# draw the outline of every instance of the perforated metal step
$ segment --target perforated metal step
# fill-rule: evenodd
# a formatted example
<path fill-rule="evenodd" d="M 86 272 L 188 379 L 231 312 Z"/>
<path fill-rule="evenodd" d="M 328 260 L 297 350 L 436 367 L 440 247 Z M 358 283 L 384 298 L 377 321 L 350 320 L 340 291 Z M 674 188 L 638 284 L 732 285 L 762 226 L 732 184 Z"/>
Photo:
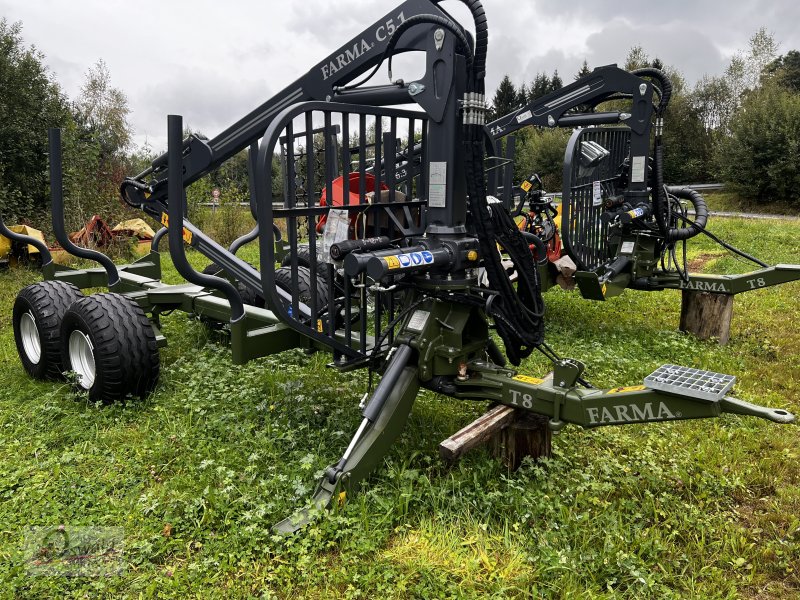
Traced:
<path fill-rule="evenodd" d="M 651 389 L 712 401 L 720 401 L 735 383 L 737 377 L 729 375 L 693 368 L 668 364 L 660 367 L 644 379 L 644 385 Z"/>

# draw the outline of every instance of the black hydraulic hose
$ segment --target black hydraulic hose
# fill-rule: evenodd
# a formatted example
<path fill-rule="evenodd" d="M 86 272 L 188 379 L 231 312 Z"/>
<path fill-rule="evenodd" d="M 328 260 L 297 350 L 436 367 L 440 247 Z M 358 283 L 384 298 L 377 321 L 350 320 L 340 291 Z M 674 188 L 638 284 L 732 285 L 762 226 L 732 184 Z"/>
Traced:
<path fill-rule="evenodd" d="M 668 198 L 666 196 L 665 187 L 663 177 L 663 147 L 661 137 L 657 135 L 654 144 L 654 173 L 655 181 L 653 185 L 653 211 L 660 234 L 669 241 L 670 235 L 670 229 L 666 219 L 666 215 Z"/>
<path fill-rule="evenodd" d="M 700 232 L 708 237 L 726 249 L 764 268 L 769 268 L 770 265 L 743 251 L 722 240 L 714 234 L 710 232 L 703 227 L 700 227 L 699 224 L 685 216 L 679 214 L 678 217 L 686 223 L 699 228 Z"/>
<path fill-rule="evenodd" d="M 538 258 L 536 260 L 537 264 L 545 264 L 547 261 L 547 251 L 545 243 L 537 234 L 528 232 L 521 231 L 521 235 L 530 243 L 536 246 L 536 254 Z"/>
<path fill-rule="evenodd" d="M 474 56 L 470 47 L 469 41 L 464 33 L 459 29 L 457 25 L 450 20 L 440 16 L 431 14 L 424 14 L 422 15 L 416 15 L 407 19 L 400 24 L 390 38 L 388 44 L 374 68 L 359 81 L 336 88 L 338 90 L 350 90 L 358 88 L 374 77 L 385 60 L 389 59 L 388 67 L 391 73 L 391 60 L 394 49 L 400 38 L 400 35 L 412 26 L 426 23 L 438 25 L 447 29 L 453 33 L 464 47 L 469 67 L 471 68 L 474 60 Z"/>
<path fill-rule="evenodd" d="M 461 0 L 469 9 L 472 14 L 476 30 L 475 47 L 474 76 L 478 85 L 482 86 L 482 81 L 485 77 L 488 42 L 488 23 L 485 11 L 480 0 Z M 483 89 L 476 89 L 479 93 L 483 93 Z M 436 0 L 438 4 L 442 0 Z"/>
<path fill-rule="evenodd" d="M 472 70 L 475 58 L 468 39 L 462 30 L 452 20 L 436 15 L 428 14 L 426 15 L 418 15 L 408 18 L 400 24 L 390 38 L 382 57 L 381 62 L 388 57 L 388 68 L 391 73 L 392 55 L 394 49 L 400 38 L 401 34 L 413 26 L 421 24 L 433 24 L 447 29 L 453 33 L 460 43 L 465 54 L 467 62 L 468 69 Z"/>
<path fill-rule="evenodd" d="M 692 188 L 679 186 L 667 186 L 666 192 L 678 198 L 689 200 L 694 206 L 696 217 L 690 226 L 685 228 L 669 228 L 667 239 L 670 242 L 689 239 L 696 236 L 703 231 L 707 222 L 709 214 L 707 205 L 701 194 Z"/>

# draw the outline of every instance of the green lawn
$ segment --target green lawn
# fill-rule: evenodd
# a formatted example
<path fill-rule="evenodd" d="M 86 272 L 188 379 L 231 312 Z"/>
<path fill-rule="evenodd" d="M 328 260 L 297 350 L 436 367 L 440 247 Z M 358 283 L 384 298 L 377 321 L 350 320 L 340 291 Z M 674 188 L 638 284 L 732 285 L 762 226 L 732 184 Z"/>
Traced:
<path fill-rule="evenodd" d="M 164 320 L 169 346 L 162 351 L 162 379 L 155 393 L 146 400 L 111 406 L 94 405 L 72 393 L 65 383 L 37 383 L 24 376 L 13 342 L 10 311 L 17 290 L 39 279 L 34 271 L 0 273 L 0 590 L 5 597 L 349 597 L 782 598 L 800 597 L 800 428 L 730 415 L 714 420 L 581 431 L 571 426 L 554 439 L 554 458 L 509 473 L 480 449 L 449 469 L 438 460 L 437 444 L 486 408 L 421 392 L 404 435 L 361 494 L 336 513 L 290 538 L 273 537 L 269 527 L 307 500 L 320 470 L 340 457 L 360 419 L 357 405 L 365 386 L 365 373 L 338 374 L 325 368 L 328 356 L 291 351 L 240 366 L 231 365 L 228 349 L 209 340 L 203 325 L 177 313 Z M 603 303 L 584 302 L 576 294 L 554 290 L 546 294 L 548 341 L 559 353 L 585 361 L 590 381 L 603 386 L 635 384 L 662 363 L 675 362 L 738 375 L 735 396 L 800 412 L 800 283 L 737 296 L 730 344 L 725 348 L 678 333 L 679 292 L 629 292 Z M 125 527 L 124 572 L 108 578 L 42 577 L 29 574 L 20 550 L 28 527 L 60 524 Z M 798 224 L 712 218 L 711 230 L 770 262 L 800 263 Z M 720 255 L 711 242 L 701 241 L 693 251 L 711 272 L 745 271 L 750 267 Z M 549 370 L 542 360 L 530 359 L 521 370 L 534 376 Z M 170 264 L 165 279 L 178 282 Z"/>

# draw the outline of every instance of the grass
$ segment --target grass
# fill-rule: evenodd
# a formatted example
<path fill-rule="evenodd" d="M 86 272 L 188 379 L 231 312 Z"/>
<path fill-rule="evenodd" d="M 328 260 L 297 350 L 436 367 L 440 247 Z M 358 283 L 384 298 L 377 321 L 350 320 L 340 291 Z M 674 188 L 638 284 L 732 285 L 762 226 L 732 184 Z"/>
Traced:
<path fill-rule="evenodd" d="M 744 198 L 737 194 L 732 192 L 720 191 L 715 191 L 702 194 L 708 203 L 709 208 L 713 211 L 728 212 L 740 212 L 762 214 L 800 216 L 800 207 L 795 203 L 772 201 L 766 202 Z"/>
<path fill-rule="evenodd" d="M 393 597 L 800 598 L 800 430 L 730 414 L 717 420 L 585 430 L 569 427 L 554 439 L 554 457 L 509 473 L 480 449 L 449 469 L 438 461 L 437 444 L 485 410 L 485 403 L 464 403 L 421 392 L 405 433 L 363 491 L 339 510 L 290 539 L 273 536 L 269 527 L 306 501 L 321 470 L 340 456 L 361 419 L 357 406 L 365 385 L 365 373 L 338 374 L 325 369 L 328 356 L 291 351 L 234 367 L 226 349 L 209 341 L 203 325 L 177 313 L 163 320 L 169 346 L 162 350 L 162 381 L 148 399 L 110 406 L 95 405 L 72 393 L 66 384 L 34 382 L 24 375 L 14 348 L 10 310 L 17 291 L 40 278 L 34 271 L 15 270 L 0 275 L 0 589 L 4 597 L 201 597 L 224 598 L 277 597 Z M 547 339 L 562 354 L 586 361 L 589 378 L 598 385 L 636 384 L 661 363 L 676 362 L 738 375 L 736 396 L 800 412 L 800 282 L 737 296 L 730 344 L 724 348 L 676 332 L 681 298 L 677 292 L 629 292 L 601 304 L 581 300 L 576 293 L 547 292 Z M 29 575 L 21 550 L 28 527 L 60 525 L 122 526 L 125 534 L 124 571 L 108 578 L 41 577 Z M 770 262 L 800 263 L 795 223 L 713 219 L 713 231 Z M 709 272 L 745 271 L 749 267 L 718 253 L 713 243 L 700 240 L 690 254 Z M 542 360 L 531 358 L 521 370 L 534 376 L 549 370 Z M 165 264 L 165 280 L 180 281 L 170 264 Z M 208 262 L 194 254 L 197 268 Z"/>

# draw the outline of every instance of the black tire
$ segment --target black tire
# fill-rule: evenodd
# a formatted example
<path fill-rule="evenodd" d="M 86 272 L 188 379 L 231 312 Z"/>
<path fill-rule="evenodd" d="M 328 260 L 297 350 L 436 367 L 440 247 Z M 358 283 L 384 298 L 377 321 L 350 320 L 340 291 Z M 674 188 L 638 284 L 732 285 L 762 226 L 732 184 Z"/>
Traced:
<path fill-rule="evenodd" d="M 310 306 L 312 294 L 311 275 L 310 269 L 303 266 L 298 266 L 297 276 L 298 292 L 299 301 Z M 284 266 L 275 270 L 275 279 L 276 285 L 289 292 L 292 292 L 292 272 L 291 267 Z M 317 275 L 317 283 L 316 306 L 318 312 L 324 311 L 328 304 L 328 292 L 325 280 Z"/>
<path fill-rule="evenodd" d="M 160 370 L 160 359 L 152 326 L 145 313 L 136 303 L 122 295 L 113 293 L 102 293 L 78 299 L 64 315 L 61 329 L 62 351 L 62 361 L 66 369 L 86 374 L 89 360 L 95 377 L 89 384 L 80 376 L 76 388 L 87 391 L 91 400 L 111 401 L 121 399 L 129 395 L 143 397 L 154 389 Z M 88 361 L 81 365 L 81 352 Z"/>
<path fill-rule="evenodd" d="M 31 376 L 37 379 L 55 379 L 61 377 L 63 369 L 61 353 L 61 340 L 60 335 L 62 319 L 69 308 L 75 301 L 83 297 L 82 292 L 72 284 L 61 281 L 44 281 L 29 286 L 20 291 L 13 306 L 13 328 L 17 350 L 24 369 Z"/>
<path fill-rule="evenodd" d="M 227 274 L 227 272 L 215 263 L 210 263 L 202 272 L 203 274 L 223 277 L 230 280 L 235 284 L 244 304 L 264 308 L 266 303 L 263 296 L 253 291 L 248 287 Z"/>
<path fill-rule="evenodd" d="M 304 245 L 299 245 L 296 252 L 298 266 L 301 266 L 310 269 L 311 265 L 311 256 L 309 247 Z M 281 262 L 281 267 L 286 267 L 291 265 L 291 252 L 285 256 Z"/>

